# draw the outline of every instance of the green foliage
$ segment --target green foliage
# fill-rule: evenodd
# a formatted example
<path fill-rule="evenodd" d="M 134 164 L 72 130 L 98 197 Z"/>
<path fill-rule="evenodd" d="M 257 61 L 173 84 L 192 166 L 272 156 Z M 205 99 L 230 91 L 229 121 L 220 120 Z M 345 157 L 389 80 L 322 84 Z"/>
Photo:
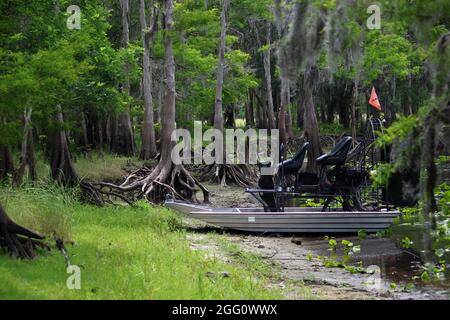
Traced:
<path fill-rule="evenodd" d="M 360 261 L 358 266 L 351 265 L 349 263 L 351 256 L 355 253 L 359 253 L 361 250 L 360 244 L 355 246 L 351 241 L 345 239 L 340 242 L 342 246 L 344 254 L 341 259 L 338 259 L 336 255 L 337 243 L 336 239 L 325 236 L 325 240 L 328 240 L 329 249 L 332 253 L 328 257 L 324 256 L 317 256 L 317 259 L 323 262 L 323 265 L 327 268 L 342 268 L 347 271 L 353 274 L 360 273 L 365 273 L 367 272 L 366 268 L 362 267 L 362 262 Z M 307 257 L 307 261 L 312 261 L 312 256 L 310 260 L 308 255 Z"/>
<path fill-rule="evenodd" d="M 175 25 L 176 33 L 173 38 L 175 61 L 177 65 L 176 79 L 178 96 L 177 97 L 177 122 L 180 127 L 188 128 L 192 118 L 204 120 L 209 119 L 214 104 L 216 84 L 217 50 L 220 31 L 220 7 L 215 7 L 220 3 L 215 3 L 206 9 L 203 1 L 191 0 L 177 3 L 175 9 Z M 247 66 L 250 55 L 237 48 L 238 37 L 228 32 L 226 40 L 228 49 L 226 53 L 227 72 L 225 73 L 223 93 L 223 106 L 232 105 L 242 106 L 247 99 L 249 89 L 257 87 L 259 83 L 253 73 Z M 160 34 L 156 36 L 154 52 L 157 58 L 162 57 L 162 38 Z M 232 3 L 232 13 L 235 4 Z"/>
<path fill-rule="evenodd" d="M 402 214 L 403 219 L 406 221 L 411 221 L 417 218 L 420 213 L 420 208 L 416 207 L 403 207 L 405 208 L 400 208 L 400 210 Z"/>
<path fill-rule="evenodd" d="M 414 129 L 417 125 L 418 119 L 416 115 L 411 115 L 406 117 L 402 117 L 387 128 L 385 130 L 383 133 L 379 133 L 376 142 L 376 147 L 383 147 L 391 144 L 395 141 L 404 140 Z"/>
<path fill-rule="evenodd" d="M 346 241 L 345 239 L 341 241 L 342 244 L 344 248 L 344 252 L 347 253 L 349 253 L 353 246 L 353 243 L 351 241 L 347 240 Z"/>
<path fill-rule="evenodd" d="M 329 248 L 329 250 L 334 251 L 336 250 L 337 243 L 336 238 L 335 240 L 332 236 L 331 238 L 327 236 L 325 236 L 325 240 L 329 241 L 328 242 Z"/>
<path fill-rule="evenodd" d="M 367 273 L 367 269 L 361 266 L 354 266 L 347 265 L 344 269 L 349 272 L 353 274 L 363 274 Z"/>
<path fill-rule="evenodd" d="M 413 241 L 410 241 L 412 240 L 408 237 L 406 237 L 402 239 L 402 247 L 406 249 L 412 248 L 410 247 L 413 245 Z"/>
<path fill-rule="evenodd" d="M 132 99 L 117 91 L 117 83 L 124 81 L 125 75 L 123 65 L 128 60 L 130 80 L 136 83 L 140 77 L 140 70 L 138 66 L 138 55 L 141 51 L 140 47 L 132 44 L 127 49 L 114 49 L 107 33 L 112 25 L 107 21 L 110 13 L 106 7 L 98 2 L 83 3 L 81 30 L 69 30 L 66 26 L 67 13 L 63 10 L 57 10 L 51 1 L 32 3 L 18 2 L 13 5 L 1 4 L 0 9 L 2 16 L 0 23 L 2 37 L 0 44 L 0 55 L 1 59 L 0 70 L 0 118 L 8 119 L 7 127 L 2 127 L 2 143 L 10 143 L 19 141 L 15 124 L 20 121 L 24 110 L 33 109 L 32 118 L 34 125 L 49 128 L 53 127 L 53 117 L 59 104 L 63 109 L 67 124 L 75 124 L 81 111 L 89 110 L 122 109 Z M 63 1 L 59 6 L 70 5 L 69 1 Z M 26 20 L 26 23 L 18 23 Z"/>
<path fill-rule="evenodd" d="M 35 299 L 217 299 L 276 299 L 282 297 L 278 290 L 267 288 L 268 279 L 259 272 L 257 278 L 253 269 L 257 264 L 253 257 L 247 257 L 239 264 L 225 264 L 222 260 L 209 256 L 205 253 L 191 250 L 186 232 L 181 228 L 179 217 L 169 210 L 159 206 L 155 207 L 140 202 L 135 208 L 117 206 L 98 207 L 80 204 L 70 190 L 63 191 L 46 186 L 11 192 L 2 188 L 0 195 L 0 201 L 4 204 L 9 215 L 18 222 L 42 232 L 64 236 L 65 240 L 75 239 L 76 245 L 66 245 L 72 265 L 81 266 L 81 290 L 70 290 L 66 288 L 67 275 L 64 259 L 59 251 L 41 252 L 39 258 L 32 263 L 14 259 L 6 255 L 0 255 L 0 298 Z M 225 270 L 229 273 L 228 277 L 209 277 L 208 274 L 219 274 Z"/>
<path fill-rule="evenodd" d="M 417 74 L 420 70 L 420 65 L 417 65 L 413 62 L 419 62 L 424 57 L 424 53 L 419 50 L 413 50 L 413 46 L 407 39 L 400 35 L 394 34 L 381 34 L 375 31 L 373 31 L 368 34 L 363 65 L 366 76 L 367 82 L 370 83 L 378 79 L 391 79 L 395 78 L 404 79 L 410 74 Z"/>
<path fill-rule="evenodd" d="M 322 207 L 324 202 L 316 199 L 308 198 L 307 199 L 303 199 L 305 200 L 301 202 L 301 206 L 310 207 Z"/>
<path fill-rule="evenodd" d="M 417 156 L 420 150 L 420 143 L 415 137 L 418 127 L 419 116 L 415 115 L 405 117 L 402 117 L 387 128 L 383 132 L 379 132 L 377 140 L 375 142 L 375 146 L 381 149 L 390 146 L 400 146 L 396 148 L 401 151 L 396 153 L 395 161 L 388 163 L 379 163 L 371 173 L 371 177 L 373 182 L 373 186 L 386 186 L 393 173 L 400 171 L 403 169 L 409 169 L 418 161 Z"/>
<path fill-rule="evenodd" d="M 358 230 L 358 238 L 359 240 L 363 240 L 367 237 L 367 233 L 365 229 L 362 229 Z"/>
<path fill-rule="evenodd" d="M 319 128 L 321 135 L 327 135 L 336 136 L 340 136 L 345 130 L 345 129 L 341 124 L 337 123 L 320 123 L 319 126 Z"/>
<path fill-rule="evenodd" d="M 376 166 L 374 171 L 370 172 L 373 186 L 385 186 L 388 182 L 394 170 L 394 166 L 396 166 L 392 163 L 381 163 L 377 165 Z"/>
<path fill-rule="evenodd" d="M 89 181 L 109 181 L 114 182 L 121 181 L 127 174 L 127 172 L 134 171 L 142 167 L 145 163 L 136 157 L 130 158 L 111 155 L 108 154 L 102 155 L 92 152 L 86 157 L 81 157 L 75 160 L 74 163 L 75 168 L 80 178 Z M 40 176 L 45 176 L 42 171 Z M 43 162 L 41 166 L 44 166 Z"/>
<path fill-rule="evenodd" d="M 435 194 L 437 199 L 438 199 L 438 203 L 440 208 L 440 212 L 445 216 L 449 216 L 450 214 L 450 186 L 446 183 L 442 183 L 437 189 Z"/>
<path fill-rule="evenodd" d="M 420 268 L 422 268 L 422 272 L 420 276 L 421 280 L 426 282 L 426 281 L 443 279 L 446 267 L 445 263 L 441 264 L 426 263 Z"/>

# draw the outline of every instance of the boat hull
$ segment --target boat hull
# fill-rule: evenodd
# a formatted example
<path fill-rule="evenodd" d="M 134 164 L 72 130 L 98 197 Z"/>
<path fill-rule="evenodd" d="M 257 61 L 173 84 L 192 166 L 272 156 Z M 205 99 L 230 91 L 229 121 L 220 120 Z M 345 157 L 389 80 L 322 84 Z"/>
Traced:
<path fill-rule="evenodd" d="M 192 218 L 198 219 L 210 224 L 228 229 L 264 233 L 353 233 L 363 229 L 367 232 L 375 232 L 383 230 L 389 227 L 393 222 L 394 218 L 399 215 L 399 211 L 369 212 L 347 212 L 341 211 L 321 212 L 321 208 L 309 208 L 297 207 L 285 208 L 285 212 L 266 212 L 261 208 L 210 208 L 203 206 L 194 205 L 178 201 L 169 200 L 164 204 L 168 207 L 185 214 Z"/>

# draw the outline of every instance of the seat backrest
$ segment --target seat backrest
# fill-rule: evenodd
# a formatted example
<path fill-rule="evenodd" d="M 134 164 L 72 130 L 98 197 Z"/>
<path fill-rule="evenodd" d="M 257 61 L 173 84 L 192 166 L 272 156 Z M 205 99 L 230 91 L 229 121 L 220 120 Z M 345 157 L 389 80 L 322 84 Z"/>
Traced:
<path fill-rule="evenodd" d="M 299 149 L 297 153 L 295 154 L 293 158 L 285 160 L 284 161 L 280 163 L 280 168 L 283 173 L 288 175 L 292 175 L 297 174 L 298 170 L 299 171 L 303 164 L 304 159 L 307 149 L 309 143 L 304 143 Z"/>
<path fill-rule="evenodd" d="M 347 160 L 347 156 L 349 151 L 352 144 L 352 137 L 348 136 L 344 137 L 334 146 L 333 150 L 331 150 L 330 154 L 330 158 L 338 158 L 335 160 L 340 159 L 337 161 L 343 164 Z"/>
<path fill-rule="evenodd" d="M 316 159 L 317 163 L 327 165 L 344 165 L 346 161 L 349 150 L 351 146 L 352 140 L 351 136 L 346 136 L 340 140 L 330 152 L 321 156 Z"/>
<path fill-rule="evenodd" d="M 346 136 L 341 139 L 335 146 L 329 154 L 333 157 L 341 157 L 345 160 L 349 151 L 352 141 L 352 137 L 348 136 Z"/>
<path fill-rule="evenodd" d="M 292 160 L 295 162 L 299 162 L 303 163 L 306 153 L 307 149 L 309 145 L 309 142 L 304 142 L 306 143 L 302 144 L 298 151 L 295 155 Z"/>
<path fill-rule="evenodd" d="M 283 143 L 281 143 L 279 149 L 279 162 L 283 162 L 281 161 L 285 160 L 285 147 Z"/>

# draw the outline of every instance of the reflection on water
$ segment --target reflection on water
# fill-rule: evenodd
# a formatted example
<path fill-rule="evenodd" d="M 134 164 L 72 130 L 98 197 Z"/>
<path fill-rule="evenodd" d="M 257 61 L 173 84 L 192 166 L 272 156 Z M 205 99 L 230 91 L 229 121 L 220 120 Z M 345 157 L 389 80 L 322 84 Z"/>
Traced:
<path fill-rule="evenodd" d="M 377 260 L 382 270 L 382 276 L 389 281 L 400 282 L 408 281 L 413 283 L 419 289 L 448 295 L 450 292 L 450 268 L 446 268 L 444 273 L 442 279 L 435 279 L 427 281 L 423 281 L 419 279 L 412 279 L 419 277 L 423 271 L 422 267 L 423 263 L 424 237 L 423 239 L 424 227 L 416 221 L 401 221 L 391 227 L 391 233 L 390 237 L 397 247 L 401 248 L 402 239 L 408 237 L 412 242 L 411 248 L 402 250 L 401 254 L 394 257 L 386 257 L 382 255 Z M 363 264 L 370 263 L 370 259 L 363 259 Z M 447 256 L 446 264 L 449 265 L 449 257 Z"/>
<path fill-rule="evenodd" d="M 342 248 L 341 241 L 345 239 L 353 242 L 355 246 L 359 245 L 361 249 L 359 253 L 354 253 L 349 259 L 348 264 L 358 266 L 362 263 L 363 268 L 373 265 L 380 267 L 380 275 L 384 288 L 389 288 L 391 283 L 395 283 L 397 289 L 403 288 L 409 284 L 414 284 L 414 289 L 411 290 L 411 298 L 433 298 L 450 299 L 450 265 L 445 271 L 442 279 L 436 279 L 425 281 L 421 280 L 419 276 L 423 273 L 421 255 L 423 248 L 423 226 L 415 222 L 407 223 L 400 221 L 391 227 L 388 237 L 379 237 L 372 234 L 365 239 L 361 240 L 354 236 L 344 236 L 340 235 L 335 237 L 338 244 L 337 249 L 335 253 L 331 253 L 329 249 L 328 241 L 316 238 L 310 240 L 306 246 L 321 255 L 326 256 L 335 255 L 337 259 L 343 259 L 345 255 Z M 402 240 L 407 236 L 411 241 L 411 247 L 407 249 L 402 248 Z"/>
<path fill-rule="evenodd" d="M 385 238 L 385 241 L 389 243 L 381 246 L 376 242 L 372 245 L 370 239 L 360 241 L 361 249 L 361 254 L 355 255 L 351 258 L 351 264 L 356 264 L 362 261 L 362 265 L 366 267 L 373 265 L 379 266 L 382 280 L 388 284 L 393 283 L 404 286 L 411 283 L 414 284 L 415 290 L 427 293 L 434 296 L 440 296 L 448 299 L 450 294 L 450 267 L 446 269 L 441 279 L 433 279 L 426 281 L 419 279 L 423 271 L 423 261 L 422 254 L 424 246 L 423 241 L 424 226 L 414 221 L 406 223 L 401 221 L 391 227 L 389 238 Z M 407 236 L 411 241 L 411 247 L 407 249 L 402 249 L 402 240 Z M 374 245 L 378 247 L 374 249 L 378 252 L 374 255 L 370 247 Z M 395 246 L 395 250 L 389 246 Z M 447 257 L 447 265 L 450 264 Z"/>

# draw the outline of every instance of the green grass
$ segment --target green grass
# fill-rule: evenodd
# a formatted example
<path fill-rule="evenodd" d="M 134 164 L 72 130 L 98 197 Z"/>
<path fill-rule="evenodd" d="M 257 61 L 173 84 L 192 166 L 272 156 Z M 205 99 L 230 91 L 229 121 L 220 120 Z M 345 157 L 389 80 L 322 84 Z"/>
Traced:
<path fill-rule="evenodd" d="M 55 187 L 40 186 L 19 191 L 4 188 L 0 189 L 0 198 L 10 216 L 16 221 L 43 233 L 62 236 L 75 242 L 75 246 L 67 245 L 71 259 L 71 263 L 81 268 L 81 290 L 69 290 L 66 285 L 68 276 L 63 256 L 56 250 L 41 253 L 37 259 L 32 261 L 16 260 L 4 254 L 0 254 L 0 299 L 276 299 L 282 297 L 278 290 L 268 289 L 269 277 L 241 264 L 231 265 L 212 257 L 207 257 L 204 253 L 190 249 L 186 231 L 182 227 L 178 216 L 163 207 L 154 207 L 142 202 L 135 208 L 121 206 L 115 207 L 98 207 L 77 203 L 71 190 L 62 192 Z M 207 274 L 220 274 L 224 271 L 229 272 L 229 277 L 211 277 Z"/>
<path fill-rule="evenodd" d="M 346 130 L 341 124 L 337 123 L 320 123 L 319 126 L 319 131 L 321 135 L 325 135 L 338 136 L 342 135 L 343 133 L 347 133 L 352 132 L 348 129 Z"/>
<path fill-rule="evenodd" d="M 78 175 L 82 178 L 93 181 L 103 180 L 110 181 L 120 180 L 126 176 L 128 172 L 138 169 L 145 163 L 136 157 L 131 158 L 111 155 L 107 154 L 101 156 L 93 152 L 89 157 L 79 157 L 74 163 L 74 165 Z"/>
<path fill-rule="evenodd" d="M 235 125 L 238 129 L 239 128 L 245 129 L 246 127 L 246 120 L 241 118 L 236 118 L 235 121 Z"/>
<path fill-rule="evenodd" d="M 129 172 L 137 169 L 145 165 L 149 165 L 156 164 L 153 162 L 146 162 L 136 157 L 131 158 L 106 154 L 102 156 L 98 153 L 94 152 L 90 152 L 87 156 L 81 156 L 81 155 L 74 159 L 74 163 L 75 169 L 79 177 L 91 181 L 115 181 L 123 179 L 127 174 Z M 38 153 L 37 169 L 38 177 L 45 179 L 50 176 L 50 166 L 40 153 Z"/>

